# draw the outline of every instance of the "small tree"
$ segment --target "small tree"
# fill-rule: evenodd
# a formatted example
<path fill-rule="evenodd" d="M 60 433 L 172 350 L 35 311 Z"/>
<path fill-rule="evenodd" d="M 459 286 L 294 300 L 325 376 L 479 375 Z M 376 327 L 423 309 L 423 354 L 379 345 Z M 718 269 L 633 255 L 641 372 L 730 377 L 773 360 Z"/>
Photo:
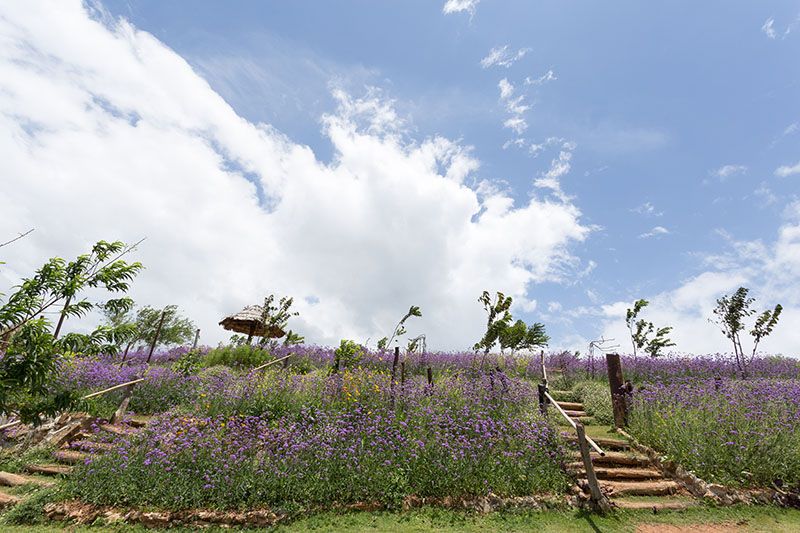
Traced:
<path fill-rule="evenodd" d="M 89 334 L 70 333 L 62 338 L 58 337 L 59 330 L 67 317 L 82 317 L 96 306 L 85 299 L 78 299 L 81 292 L 88 288 L 104 289 L 111 293 L 121 294 L 128 290 L 130 282 L 142 268 L 139 262 L 128 263 L 120 258 L 132 249 L 123 243 L 99 241 L 88 254 L 84 254 L 69 262 L 57 257 L 49 260 L 30 278 L 25 279 L 0 307 L 0 415 L 16 415 L 24 422 L 40 423 L 42 415 L 52 415 L 70 406 L 76 400 L 71 392 L 57 391 L 52 387 L 52 378 L 60 358 L 67 352 L 94 353 L 113 350 L 123 333 L 120 328 L 104 325 Z M 121 297 L 108 301 L 104 306 L 122 311 L 129 309 L 133 302 L 129 298 Z M 44 313 L 62 303 L 58 323 L 55 327 L 44 317 Z"/>
<path fill-rule="evenodd" d="M 732 296 L 725 295 L 716 300 L 717 305 L 713 312 L 716 318 L 709 320 L 718 325 L 726 337 L 732 342 L 737 366 L 743 378 L 747 377 L 749 367 L 755 357 L 759 343 L 772 332 L 778 321 L 783 307 L 779 303 L 771 310 L 766 310 L 758 316 L 753 327 L 749 332 L 754 341 L 752 351 L 748 356 L 743 348 L 740 333 L 745 330 L 745 319 L 757 312 L 751 307 L 756 299 L 748 297 L 749 289 L 740 286 Z"/>
<path fill-rule="evenodd" d="M 548 345 L 550 338 L 546 333 L 544 324 L 537 322 L 531 325 L 530 325 L 527 331 L 521 348 L 532 350 L 536 348 L 542 348 Z"/>
<path fill-rule="evenodd" d="M 287 333 L 284 341 L 284 345 L 297 344 L 304 342 L 304 338 L 295 332 L 288 330 L 288 323 L 290 318 L 294 316 L 299 316 L 299 312 L 291 311 L 293 303 L 293 298 L 284 296 L 277 302 L 275 302 L 275 296 L 271 294 L 264 298 L 264 302 L 261 320 L 265 328 L 265 333 L 259 341 L 259 345 L 263 348 L 275 348 L 279 343 L 271 338 L 270 334 L 275 331 L 282 331 Z"/>
<path fill-rule="evenodd" d="M 662 350 L 667 347 L 675 346 L 668 336 L 673 328 L 669 326 L 656 329 L 653 323 L 643 319 L 638 318 L 641 311 L 650 304 L 648 300 L 640 299 L 635 302 L 633 308 L 626 309 L 626 324 L 630 333 L 634 357 L 636 357 L 639 350 L 643 350 L 652 357 L 656 357 L 660 355 Z M 649 336 L 655 332 L 654 338 Z"/>
<path fill-rule="evenodd" d="M 482 304 L 487 313 L 487 322 L 486 331 L 483 336 L 473 347 L 476 350 L 483 350 L 483 355 L 481 367 L 483 367 L 486 357 L 492 348 L 498 341 L 501 333 L 510 325 L 512 318 L 509 310 L 512 303 L 512 297 L 506 297 L 503 293 L 498 291 L 493 302 L 489 291 L 484 291 L 478 300 Z"/>
<path fill-rule="evenodd" d="M 383 350 L 391 346 L 391 342 L 397 337 L 404 335 L 407 332 L 404 325 L 407 320 L 412 317 L 421 317 L 422 315 L 420 307 L 412 305 L 409 310 L 401 319 L 394 329 L 390 337 L 384 337 L 379 340 L 377 344 L 378 349 Z"/>
<path fill-rule="evenodd" d="M 507 327 L 500 332 L 499 337 L 499 343 L 501 350 L 501 355 L 505 349 L 509 349 L 512 355 L 519 349 L 522 347 L 525 342 L 528 331 L 528 328 L 524 321 L 518 319 L 514 324 Z"/>

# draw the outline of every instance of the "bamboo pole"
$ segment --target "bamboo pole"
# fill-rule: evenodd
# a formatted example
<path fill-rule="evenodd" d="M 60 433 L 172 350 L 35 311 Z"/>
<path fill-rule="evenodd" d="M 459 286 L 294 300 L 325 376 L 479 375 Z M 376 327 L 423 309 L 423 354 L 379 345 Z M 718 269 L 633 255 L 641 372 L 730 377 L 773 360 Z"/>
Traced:
<path fill-rule="evenodd" d="M 545 391 L 545 396 L 568 422 L 577 432 L 577 424 L 558 404 L 552 397 L 549 393 Z M 605 453 L 590 437 L 586 436 L 587 441 L 601 456 L 605 456 Z"/>

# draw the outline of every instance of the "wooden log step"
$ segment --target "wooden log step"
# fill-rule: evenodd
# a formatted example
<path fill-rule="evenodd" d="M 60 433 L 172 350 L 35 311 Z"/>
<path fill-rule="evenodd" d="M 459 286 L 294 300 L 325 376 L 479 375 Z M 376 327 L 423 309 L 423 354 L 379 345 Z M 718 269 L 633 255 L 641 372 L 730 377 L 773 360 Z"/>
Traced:
<path fill-rule="evenodd" d="M 565 413 L 569 416 L 573 418 L 577 418 L 586 417 L 589 415 L 584 411 L 565 410 Z"/>
<path fill-rule="evenodd" d="M 651 464 L 649 459 L 642 455 L 621 452 L 607 451 L 605 457 L 595 453 L 591 453 L 591 457 L 593 465 L 609 465 L 632 466 L 643 466 L 647 467 Z M 580 460 L 580 454 L 576 452 L 569 455 Z"/>
<path fill-rule="evenodd" d="M 31 477 L 7 472 L 0 472 L 0 485 L 11 487 L 22 486 L 30 484 L 41 486 L 53 486 L 52 482 Z"/>
<path fill-rule="evenodd" d="M 583 403 L 574 402 L 562 401 L 557 400 L 558 405 L 563 409 L 569 411 L 569 410 L 576 411 L 584 411 L 584 407 Z"/>
<path fill-rule="evenodd" d="M 639 510 L 652 510 L 654 513 L 662 510 L 682 510 L 697 506 L 698 502 L 692 500 L 678 499 L 667 497 L 660 498 L 656 500 L 645 501 L 641 500 L 633 500 L 622 497 L 614 500 L 614 505 L 620 509 Z"/>
<path fill-rule="evenodd" d="M 605 450 L 622 451 L 629 450 L 631 447 L 629 443 L 625 441 L 616 439 L 601 437 L 591 437 L 599 446 Z M 561 433 L 565 439 L 571 442 L 577 442 L 577 436 L 573 433 L 566 433 Z"/>
<path fill-rule="evenodd" d="M 101 452 L 105 452 L 113 449 L 113 445 L 111 443 L 88 440 L 80 440 L 78 441 L 73 441 L 70 445 L 70 449 L 81 451 L 81 450 L 93 453 Z"/>
<path fill-rule="evenodd" d="M 85 460 L 91 456 L 91 454 L 75 450 L 62 449 L 54 452 L 53 456 L 58 462 L 68 464 L 81 464 L 85 462 Z"/>
<path fill-rule="evenodd" d="M 17 504 L 21 501 L 21 498 L 15 495 L 9 494 L 0 490 L 0 508 L 4 508 L 13 506 Z"/>
<path fill-rule="evenodd" d="M 117 435 L 130 435 L 136 432 L 133 428 L 124 425 L 118 424 L 109 424 L 108 423 L 100 425 L 100 428 L 104 431 Z"/>
<path fill-rule="evenodd" d="M 60 475 L 66 475 L 72 472 L 73 467 L 71 466 L 60 464 L 30 464 L 25 466 L 25 470 L 29 472 L 53 476 Z"/>
<path fill-rule="evenodd" d="M 663 479 L 662 473 L 655 469 L 650 468 L 622 467 L 596 467 L 594 469 L 596 475 L 599 480 L 627 480 L 631 481 L 644 480 L 652 480 Z M 567 467 L 573 471 L 585 476 L 583 463 L 572 463 Z"/>
<path fill-rule="evenodd" d="M 614 481 L 604 480 L 599 482 L 602 489 L 609 497 L 614 498 L 620 496 L 658 496 L 669 495 L 677 493 L 680 487 L 675 481 L 667 480 L 637 482 L 633 481 Z"/>
<path fill-rule="evenodd" d="M 577 401 L 578 399 L 577 395 L 572 391 L 568 391 L 552 390 L 548 392 L 557 402 L 564 401 Z"/>
<path fill-rule="evenodd" d="M 136 428 L 140 428 L 145 426 L 150 423 L 150 421 L 155 417 L 148 415 L 131 415 L 127 420 L 130 425 Z"/>

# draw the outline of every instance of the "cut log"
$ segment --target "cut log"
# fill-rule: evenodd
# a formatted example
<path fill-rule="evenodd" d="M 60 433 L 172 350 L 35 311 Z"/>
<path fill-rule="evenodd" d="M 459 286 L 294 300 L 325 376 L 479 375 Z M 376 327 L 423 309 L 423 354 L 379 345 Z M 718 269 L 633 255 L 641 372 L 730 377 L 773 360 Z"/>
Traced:
<path fill-rule="evenodd" d="M 667 497 L 662 499 L 650 501 L 632 500 L 628 500 L 624 498 L 615 499 L 614 504 L 617 508 L 633 510 L 652 510 L 655 512 L 663 510 L 682 510 L 699 505 L 696 501 L 687 500 L 671 499 Z"/>
<path fill-rule="evenodd" d="M 650 468 L 636 468 L 622 467 L 612 468 L 595 466 L 595 472 L 598 479 L 603 480 L 627 480 L 631 481 L 640 480 L 652 480 L 663 479 L 663 475 L 657 470 Z M 570 470 L 577 472 L 583 472 L 583 464 L 575 462 L 569 465 Z"/>
<path fill-rule="evenodd" d="M 614 452 L 608 451 L 604 457 L 594 453 L 591 454 L 593 465 L 608 465 L 635 466 L 650 466 L 650 460 L 646 457 L 642 455 L 637 455 L 621 452 Z M 571 456 L 579 459 L 580 455 L 574 452 Z"/>
<path fill-rule="evenodd" d="M 584 411 L 584 403 L 575 402 L 559 401 L 557 399 L 557 403 L 565 410 L 580 411 Z"/>
<path fill-rule="evenodd" d="M 70 449 L 81 451 L 86 451 L 95 453 L 98 452 L 105 452 L 113 449 L 113 445 L 110 443 L 87 440 L 80 440 L 78 441 L 74 441 L 70 443 Z"/>
<path fill-rule="evenodd" d="M 584 411 L 566 410 L 565 408 L 565 413 L 569 416 L 573 418 L 587 417 L 589 415 Z"/>
<path fill-rule="evenodd" d="M 41 486 L 53 486 L 52 482 L 47 481 L 27 476 L 6 472 L 0 472 L 0 485 L 11 487 L 22 486 L 30 484 Z"/>
<path fill-rule="evenodd" d="M 116 424 L 103 424 L 99 427 L 105 431 L 117 435 L 130 435 L 136 432 L 135 430 L 127 426 Z"/>
<path fill-rule="evenodd" d="M 84 463 L 86 459 L 91 455 L 81 451 L 64 449 L 65 450 L 58 450 L 53 453 L 53 457 L 60 463 L 73 464 L 80 464 Z"/>
<path fill-rule="evenodd" d="M 71 466 L 60 464 L 30 464 L 25 466 L 25 470 L 29 472 L 53 476 L 60 475 L 66 475 L 72 472 L 73 467 Z"/>
<path fill-rule="evenodd" d="M 15 505 L 21 501 L 20 497 L 0 491 L 0 508 L 9 507 Z"/>
<path fill-rule="evenodd" d="M 602 448 L 605 450 L 622 451 L 630 449 L 630 444 L 625 441 L 616 439 L 600 437 L 592 437 L 595 442 Z M 577 442 L 577 436 L 573 433 L 562 433 L 565 439 L 571 442 Z"/>
<path fill-rule="evenodd" d="M 150 423 L 150 421 L 155 417 L 147 415 L 131 415 L 128 420 L 128 423 L 132 426 L 136 428 L 143 427 Z"/>
<path fill-rule="evenodd" d="M 612 498 L 620 496 L 658 496 L 669 495 L 677 493 L 680 487 L 676 482 L 669 480 L 662 480 L 658 481 L 633 482 L 627 481 L 601 481 L 600 484 L 604 491 Z"/>

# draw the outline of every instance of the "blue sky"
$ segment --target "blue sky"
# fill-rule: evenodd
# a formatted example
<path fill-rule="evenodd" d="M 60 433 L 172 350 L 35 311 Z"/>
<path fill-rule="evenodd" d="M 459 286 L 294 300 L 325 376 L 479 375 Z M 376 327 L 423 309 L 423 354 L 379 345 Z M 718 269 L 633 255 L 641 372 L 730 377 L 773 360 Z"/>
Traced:
<path fill-rule="evenodd" d="M 478 4 L 472 17 L 465 13 L 443 16 L 438 2 L 236 2 L 220 14 L 217 2 L 195 2 L 190 11 L 180 2 L 128 1 L 107 3 L 112 12 L 149 31 L 186 58 L 239 113 L 251 120 L 269 122 L 298 142 L 309 144 L 320 157 L 331 154 L 328 140 L 320 134 L 319 116 L 331 108 L 330 83 L 341 83 L 354 92 L 368 85 L 382 88 L 421 137 L 438 134 L 472 145 L 482 164 L 480 176 L 505 180 L 516 198 L 525 198 L 532 178 L 548 169 L 549 153 L 535 158 L 522 149 L 502 145 L 518 136 L 501 125 L 506 115 L 498 99 L 498 81 L 504 77 L 516 84 L 552 69 L 558 79 L 529 91 L 528 130 L 521 136 L 538 143 L 551 136 L 573 140 L 577 145 L 572 162 L 573 170 L 562 186 L 590 223 L 601 227 L 579 248 L 578 256 L 598 263 L 592 275 L 572 285 L 548 283 L 534 288 L 536 298 L 583 306 L 611 299 L 628 299 L 672 288 L 702 268 L 695 254 L 720 253 L 729 245 L 717 230 L 724 230 L 738 239 L 770 238 L 780 223 L 783 206 L 800 190 L 796 177 L 775 177 L 776 167 L 798 162 L 800 131 L 783 133 L 800 119 L 800 39 L 790 32 L 785 38 L 770 39 L 761 28 L 767 19 L 774 18 L 779 31 L 795 22 L 800 12 L 799 2 L 673 2 L 657 5 L 636 2 L 488 1 Z M 480 62 L 492 48 L 507 45 L 512 52 L 525 48 L 531 51 L 509 67 L 482 68 Z M 711 175 L 725 165 L 747 167 L 726 178 Z M 639 239 L 657 225 L 666 228 L 670 234 Z M 634 211 L 649 202 L 654 213 Z M 255 73 L 235 63 L 245 60 Z"/>
<path fill-rule="evenodd" d="M 614 316 L 620 304 L 641 297 L 666 299 L 706 272 L 724 271 L 732 281 L 747 256 L 742 249 L 774 245 L 797 199 L 800 155 L 800 2 L 677 1 L 668 3 L 563 1 L 463 1 L 473 9 L 445 15 L 444 1 L 352 2 L 286 2 L 234 1 L 225 6 L 209 1 L 183 2 L 108 0 L 102 4 L 115 19 L 127 19 L 137 30 L 149 33 L 188 62 L 237 113 L 251 123 L 266 123 L 295 143 L 309 146 L 321 164 L 333 165 L 339 153 L 321 121 L 337 108 L 336 88 L 356 98 L 373 95 L 390 102 L 405 126 L 403 136 L 411 145 L 439 135 L 469 148 L 480 166 L 466 181 L 476 188 L 481 179 L 492 182 L 522 208 L 534 194 L 577 207 L 588 235 L 568 244 L 573 268 L 559 279 L 528 283 L 528 297 L 537 301 L 532 311 L 519 311 L 528 320 L 547 319 L 555 338 L 574 346 L 601 333 L 617 334 L 617 329 L 596 326 Z M 563 152 L 570 169 L 557 177 L 562 193 L 533 185 L 549 171 Z M 763 284 L 765 304 L 783 293 L 767 283 L 768 268 L 744 276 L 753 285 Z M 481 65 L 483 59 L 504 46 L 510 65 Z M 515 131 L 503 123 L 514 116 L 528 127 Z M 501 79 L 514 89 L 512 95 L 501 99 Z M 520 95 L 517 112 L 508 110 Z M 800 299 L 795 290 L 787 299 Z"/>

